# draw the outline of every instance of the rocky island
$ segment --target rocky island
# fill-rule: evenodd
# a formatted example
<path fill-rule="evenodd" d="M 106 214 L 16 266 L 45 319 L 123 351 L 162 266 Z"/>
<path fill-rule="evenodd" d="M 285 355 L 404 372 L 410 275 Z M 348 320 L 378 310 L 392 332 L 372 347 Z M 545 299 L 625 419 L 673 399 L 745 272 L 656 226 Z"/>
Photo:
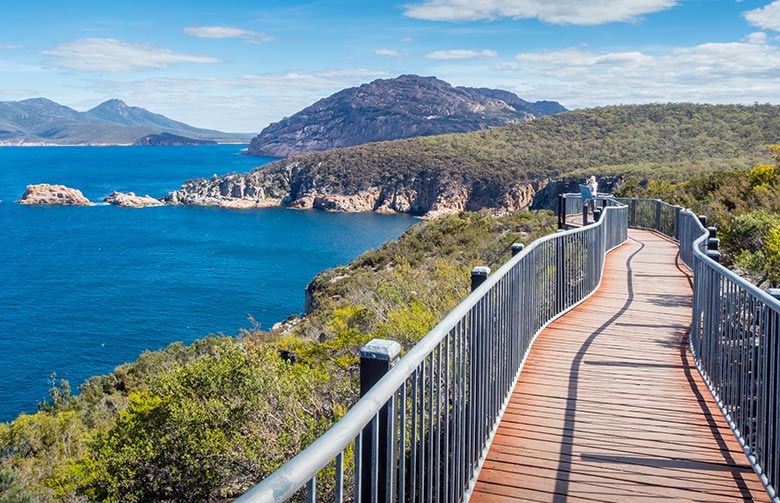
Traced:
<path fill-rule="evenodd" d="M 16 201 L 20 204 L 29 205 L 59 205 L 90 206 L 94 204 L 84 196 L 80 190 L 67 187 L 63 185 L 39 184 L 35 184 L 27 186 L 21 200 Z"/>
<path fill-rule="evenodd" d="M 217 144 L 217 142 L 212 140 L 199 140 L 169 133 L 161 133 L 157 134 L 151 134 L 138 139 L 133 142 L 132 146 L 188 146 L 211 145 Z"/>
<path fill-rule="evenodd" d="M 124 193 L 114 191 L 104 199 L 104 202 L 117 206 L 122 207 L 138 208 L 147 207 L 160 206 L 166 204 L 162 201 L 154 198 L 148 195 L 142 196 L 137 196 L 134 192 Z"/>

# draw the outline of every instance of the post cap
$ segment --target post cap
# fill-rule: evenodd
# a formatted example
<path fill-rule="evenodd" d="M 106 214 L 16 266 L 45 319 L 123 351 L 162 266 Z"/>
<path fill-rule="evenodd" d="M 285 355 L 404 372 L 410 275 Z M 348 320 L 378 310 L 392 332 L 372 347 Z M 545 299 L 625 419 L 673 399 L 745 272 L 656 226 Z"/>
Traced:
<path fill-rule="evenodd" d="M 525 245 L 522 243 L 514 243 L 511 245 L 511 249 L 514 250 L 518 250 L 522 251 L 524 249 Z"/>
<path fill-rule="evenodd" d="M 566 232 L 566 229 L 560 229 L 556 230 L 556 233 L 559 233 Z"/>
<path fill-rule="evenodd" d="M 708 258 L 709 258 L 717 262 L 720 262 L 721 256 L 722 256 L 720 252 L 716 250 L 707 250 L 706 254 Z"/>
<path fill-rule="evenodd" d="M 772 296 L 776 299 L 780 300 L 780 288 L 768 288 L 766 291 L 768 295 Z"/>
<path fill-rule="evenodd" d="M 388 340 L 375 338 L 370 341 L 360 349 L 360 358 L 373 359 L 387 361 L 394 361 L 399 357 L 401 348 L 399 342 Z"/>
<path fill-rule="evenodd" d="M 477 266 L 472 269 L 471 274 L 473 276 L 482 276 L 486 277 L 490 274 L 491 270 L 489 267 L 485 266 Z"/>

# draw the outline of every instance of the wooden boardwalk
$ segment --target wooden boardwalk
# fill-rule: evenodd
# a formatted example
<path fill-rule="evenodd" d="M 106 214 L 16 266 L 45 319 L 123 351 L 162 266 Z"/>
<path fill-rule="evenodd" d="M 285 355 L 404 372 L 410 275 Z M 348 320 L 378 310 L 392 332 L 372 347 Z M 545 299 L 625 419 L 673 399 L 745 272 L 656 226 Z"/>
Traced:
<path fill-rule="evenodd" d="M 692 501 L 703 502 L 770 501 L 694 367 L 687 343 L 690 315 L 691 290 L 688 278 L 676 264 L 676 245 L 646 231 L 629 231 L 629 242 L 609 254 L 601 290 L 576 309 L 557 320 L 540 335 L 532 349 L 493 442 L 470 502 L 557 502 Z"/>

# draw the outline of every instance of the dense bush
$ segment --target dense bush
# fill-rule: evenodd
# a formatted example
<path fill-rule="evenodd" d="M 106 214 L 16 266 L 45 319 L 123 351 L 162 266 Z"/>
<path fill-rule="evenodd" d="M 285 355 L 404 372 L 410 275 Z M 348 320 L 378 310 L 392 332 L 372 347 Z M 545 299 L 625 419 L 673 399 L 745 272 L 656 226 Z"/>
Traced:
<path fill-rule="evenodd" d="M 32 500 L 73 502 L 96 501 L 222 502 L 236 497 L 297 453 L 345 413 L 358 396 L 357 368 L 359 347 L 373 337 L 396 339 L 408 350 L 469 292 L 469 271 L 475 264 L 495 267 L 509 258 L 511 242 L 528 242 L 554 230 L 554 217 L 549 212 L 513 214 L 498 218 L 486 213 L 463 213 L 412 226 L 398 241 L 390 242 L 343 267 L 321 273 L 313 282 L 313 297 L 318 307 L 304 318 L 294 318 L 273 332 L 246 330 L 240 338 L 209 336 L 188 346 L 176 342 L 164 350 L 144 353 L 136 362 L 120 366 L 112 374 L 92 378 L 80 387 L 81 393 L 73 398 L 66 383 L 52 384 L 51 399 L 37 412 L 0 426 L 0 501 L 25 503 Z"/>
<path fill-rule="evenodd" d="M 633 197 L 652 197 L 693 209 L 708 216 L 712 224 L 718 228 L 722 243 L 725 263 L 734 266 L 760 286 L 777 285 L 780 281 L 780 168 L 776 165 L 761 164 L 748 169 L 730 169 L 695 175 L 685 181 L 671 182 L 667 179 L 638 175 L 630 176 L 617 193 L 622 196 Z M 780 166 L 780 145 L 770 145 L 769 150 Z"/>

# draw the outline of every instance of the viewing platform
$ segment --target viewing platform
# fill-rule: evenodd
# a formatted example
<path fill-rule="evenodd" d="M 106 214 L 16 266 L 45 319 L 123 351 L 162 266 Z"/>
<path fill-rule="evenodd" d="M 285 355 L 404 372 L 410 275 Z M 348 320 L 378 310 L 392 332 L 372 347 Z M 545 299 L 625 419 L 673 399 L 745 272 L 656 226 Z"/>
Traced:
<path fill-rule="evenodd" d="M 242 503 L 277 502 L 305 495 L 308 501 L 441 503 L 460 502 L 611 503 L 657 501 L 692 502 L 780 502 L 780 347 L 780 303 L 773 293 L 762 291 L 721 265 L 717 230 L 692 211 L 654 199 L 601 197 L 590 220 L 580 193 L 559 197 L 559 231 L 526 244 L 512 244 L 512 257 L 492 273 L 486 266 L 472 269 L 472 292 L 402 358 L 397 342 L 375 339 L 361 350 L 361 399 L 325 434 L 238 500 Z"/>
<path fill-rule="evenodd" d="M 630 230 L 628 242 L 607 255 L 601 287 L 594 295 L 543 330 L 532 347 L 488 453 L 470 502 L 557 502 L 691 501 L 710 502 L 741 501 L 771 501 L 698 373 L 689 350 L 692 293 L 690 272 L 679 263 L 677 244 L 648 231 Z"/>

